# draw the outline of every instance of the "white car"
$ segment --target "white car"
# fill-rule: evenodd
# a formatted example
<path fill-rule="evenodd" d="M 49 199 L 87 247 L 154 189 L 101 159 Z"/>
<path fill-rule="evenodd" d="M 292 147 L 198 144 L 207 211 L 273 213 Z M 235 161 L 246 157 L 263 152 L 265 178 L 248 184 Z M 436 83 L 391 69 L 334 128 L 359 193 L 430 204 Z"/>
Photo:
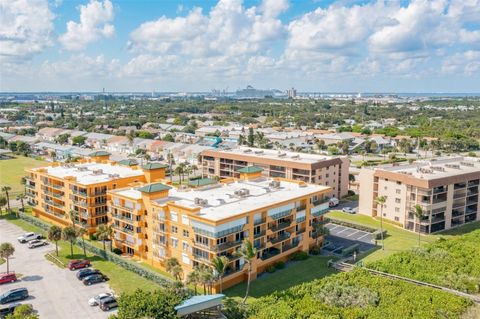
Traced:
<path fill-rule="evenodd" d="M 17 240 L 21 243 L 26 243 L 32 240 L 37 239 L 41 239 L 42 237 L 42 235 L 37 233 L 29 232 L 30 233 L 25 233 L 25 234 L 17 238 Z"/>
<path fill-rule="evenodd" d="M 107 299 L 105 298 L 113 297 L 113 294 L 109 293 L 102 293 L 93 297 L 88 300 L 88 304 L 91 306 L 98 306 L 102 300 Z"/>
<path fill-rule="evenodd" d="M 44 240 L 39 240 L 35 239 L 28 242 L 28 248 L 30 248 L 30 249 L 39 247 L 43 246 L 48 245 L 48 242 Z"/>
<path fill-rule="evenodd" d="M 354 214 L 356 213 L 354 208 L 349 207 L 345 207 L 341 210 L 345 213 Z"/>

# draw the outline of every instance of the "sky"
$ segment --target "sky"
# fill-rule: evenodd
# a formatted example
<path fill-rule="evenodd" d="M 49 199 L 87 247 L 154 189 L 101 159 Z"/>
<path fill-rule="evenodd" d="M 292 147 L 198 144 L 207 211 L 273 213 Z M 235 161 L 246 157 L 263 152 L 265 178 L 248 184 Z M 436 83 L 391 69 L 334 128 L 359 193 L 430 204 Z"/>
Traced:
<path fill-rule="evenodd" d="M 251 85 L 257 88 L 285 90 L 292 87 L 304 92 L 385 92 L 480 93 L 480 0 L 413 0 L 409 1 L 299 0 L 194 0 L 184 1 L 162 0 L 0 0 L 0 92 L 77 91 L 140 92 L 235 90 Z"/>

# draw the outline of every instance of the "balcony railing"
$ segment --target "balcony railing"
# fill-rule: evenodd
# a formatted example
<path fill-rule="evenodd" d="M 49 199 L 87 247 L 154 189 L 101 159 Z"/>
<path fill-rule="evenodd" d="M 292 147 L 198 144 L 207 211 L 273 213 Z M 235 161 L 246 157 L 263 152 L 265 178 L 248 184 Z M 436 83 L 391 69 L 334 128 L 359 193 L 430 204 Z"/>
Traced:
<path fill-rule="evenodd" d="M 112 217 L 118 219 L 126 221 L 131 223 L 135 221 L 134 220 L 133 218 L 130 218 L 120 214 L 112 214 Z"/>
<path fill-rule="evenodd" d="M 218 252 L 226 250 L 234 247 L 239 246 L 242 244 L 242 241 L 240 240 L 236 241 L 223 243 L 215 246 L 212 246 L 212 250 L 216 252 Z"/>
<path fill-rule="evenodd" d="M 272 244 L 276 244 L 281 242 L 290 238 L 291 234 L 287 232 L 285 232 L 285 233 L 278 236 L 269 240 Z"/>
<path fill-rule="evenodd" d="M 254 238 L 258 238 L 264 236 L 265 236 L 266 232 L 264 230 L 259 232 L 255 234 L 254 233 Z"/>
<path fill-rule="evenodd" d="M 261 257 L 262 260 L 266 260 L 270 258 L 274 257 L 280 254 L 281 252 L 281 251 L 277 249 L 278 250 L 273 250 L 268 252 L 264 252 Z"/>
<path fill-rule="evenodd" d="M 287 251 L 294 248 L 298 247 L 299 243 L 300 242 L 292 242 L 292 243 L 284 245 L 282 249 L 283 252 Z"/>
<path fill-rule="evenodd" d="M 71 192 L 76 195 L 84 197 L 87 197 L 88 196 L 87 193 L 88 192 L 76 190 L 75 189 L 71 189 Z"/>
<path fill-rule="evenodd" d="M 277 224 L 277 225 L 270 228 L 273 232 L 277 232 L 278 231 L 289 227 L 290 225 L 291 227 L 292 222 L 290 221 L 288 222 L 282 222 Z"/>
<path fill-rule="evenodd" d="M 201 260 L 209 262 L 211 260 L 207 257 L 199 254 L 195 254 L 195 252 L 193 255 L 194 259 Z"/>
<path fill-rule="evenodd" d="M 266 218 L 261 218 L 263 219 L 259 219 L 254 221 L 254 225 L 257 225 L 262 224 L 266 222 Z"/>
<path fill-rule="evenodd" d="M 126 233 L 130 234 L 134 234 L 134 231 L 128 228 L 123 227 L 115 225 L 113 225 L 113 228 L 116 230 Z"/>
<path fill-rule="evenodd" d="M 307 230 L 304 228 L 300 228 L 302 229 L 298 229 L 296 232 L 296 235 L 298 235 L 303 233 Z"/>

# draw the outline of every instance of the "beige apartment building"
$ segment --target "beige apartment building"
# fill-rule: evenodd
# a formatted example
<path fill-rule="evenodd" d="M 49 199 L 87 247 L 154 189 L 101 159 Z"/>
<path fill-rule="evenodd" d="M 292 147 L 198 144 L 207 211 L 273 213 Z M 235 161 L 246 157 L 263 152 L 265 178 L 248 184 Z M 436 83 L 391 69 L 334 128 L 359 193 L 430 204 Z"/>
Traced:
<path fill-rule="evenodd" d="M 322 223 L 323 216 L 328 210 L 328 202 L 325 196 L 331 189 L 328 187 L 280 178 L 267 178 L 262 176 L 262 169 L 251 166 L 239 170 L 239 179 L 229 178 L 219 183 L 211 179 L 202 180 L 189 187 L 176 188 L 160 183 L 153 183 L 108 191 L 110 211 L 114 230 L 114 245 L 125 253 L 141 259 L 155 267 L 165 269 L 165 263 L 168 258 L 177 258 L 183 270 L 183 278 L 199 264 L 211 265 L 212 259 L 216 256 L 226 256 L 229 262 L 226 274 L 222 281 L 225 289 L 247 279 L 247 268 L 244 260 L 235 254 L 244 239 L 249 239 L 258 250 L 257 256 L 252 263 L 252 279 L 277 262 L 287 260 L 289 255 L 297 251 L 307 251 L 316 243 L 321 244 L 323 238 L 315 233 L 315 225 Z"/>
<path fill-rule="evenodd" d="M 479 205 L 480 160 L 475 158 L 461 157 L 452 157 L 426 161 L 419 161 L 410 165 L 384 166 L 372 168 L 362 168 L 359 174 L 360 194 L 359 213 L 371 216 L 380 216 L 380 208 L 375 201 L 376 197 L 385 196 L 386 202 L 383 208 L 383 217 L 400 224 L 406 229 L 426 233 L 432 233 L 456 227 L 473 221 L 480 220 Z M 417 204 L 423 208 L 424 216 L 420 221 L 413 215 Z"/>
<path fill-rule="evenodd" d="M 278 177 L 301 181 L 330 187 L 331 191 L 327 196 L 340 198 L 348 194 L 349 180 L 349 170 L 350 160 L 346 157 L 338 156 L 334 157 L 315 154 L 310 154 L 295 152 L 263 149 L 248 147 L 239 147 L 239 148 L 228 150 L 207 150 L 200 153 L 202 174 L 207 177 L 212 178 L 216 176 L 221 178 L 238 177 L 239 173 L 238 170 L 244 167 L 254 165 L 263 169 L 263 175 L 267 177 Z"/>

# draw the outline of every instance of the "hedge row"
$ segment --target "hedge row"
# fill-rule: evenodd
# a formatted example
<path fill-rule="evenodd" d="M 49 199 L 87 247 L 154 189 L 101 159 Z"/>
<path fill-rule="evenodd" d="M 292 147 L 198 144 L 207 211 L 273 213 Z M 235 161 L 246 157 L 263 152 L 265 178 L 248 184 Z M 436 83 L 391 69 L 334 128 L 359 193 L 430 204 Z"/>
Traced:
<path fill-rule="evenodd" d="M 164 277 L 157 273 L 139 265 L 125 259 L 115 254 L 97 247 L 85 241 L 85 249 L 94 254 L 104 259 L 112 262 L 127 270 L 131 271 L 139 275 L 160 285 L 164 286 L 169 285 L 172 281 L 168 278 Z M 29 223 L 42 229 L 43 230 L 48 231 L 51 226 L 50 224 L 39 219 L 26 214 L 20 213 L 19 215 L 21 219 Z M 75 244 L 83 248 L 82 241 L 79 241 Z"/>

